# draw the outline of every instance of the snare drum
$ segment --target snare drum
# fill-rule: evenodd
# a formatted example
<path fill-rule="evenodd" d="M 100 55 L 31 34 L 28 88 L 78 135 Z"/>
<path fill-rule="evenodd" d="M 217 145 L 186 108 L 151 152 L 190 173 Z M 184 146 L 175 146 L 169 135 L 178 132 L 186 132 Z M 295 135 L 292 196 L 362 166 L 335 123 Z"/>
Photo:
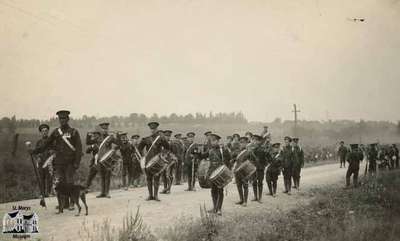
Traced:
<path fill-rule="evenodd" d="M 252 175 L 256 172 L 256 166 L 253 164 L 248 160 L 244 162 L 238 167 L 234 170 L 235 177 L 237 180 L 241 180 L 245 181 L 250 179 Z"/>
<path fill-rule="evenodd" d="M 116 153 L 114 149 L 112 149 L 105 153 L 101 158 L 99 162 L 100 165 L 106 168 L 111 170 L 114 163 L 115 163 L 119 160 L 119 156 Z"/>
<path fill-rule="evenodd" d="M 168 165 L 168 161 L 164 159 L 161 155 L 155 155 L 146 165 L 146 171 L 149 175 L 154 176 L 156 176 L 160 174 Z"/>
<path fill-rule="evenodd" d="M 198 176 L 199 184 L 201 188 L 211 188 L 211 184 L 209 180 L 208 175 L 207 176 L 210 166 L 210 161 L 206 160 L 202 160 L 199 165 L 198 172 Z"/>
<path fill-rule="evenodd" d="M 233 178 L 233 175 L 229 168 L 224 165 L 222 165 L 212 172 L 209 179 L 211 183 L 219 188 L 223 188 L 231 182 Z"/>

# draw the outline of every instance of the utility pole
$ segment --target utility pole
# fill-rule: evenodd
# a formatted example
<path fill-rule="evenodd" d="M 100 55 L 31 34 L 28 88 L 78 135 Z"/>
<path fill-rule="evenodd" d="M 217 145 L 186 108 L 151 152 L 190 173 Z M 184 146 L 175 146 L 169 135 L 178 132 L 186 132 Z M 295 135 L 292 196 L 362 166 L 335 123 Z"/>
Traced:
<path fill-rule="evenodd" d="M 297 136 L 298 132 L 297 134 L 298 117 L 297 114 L 301 111 L 297 109 L 297 105 L 295 104 L 293 105 L 294 109 L 292 112 L 294 112 L 294 136 L 297 137 L 299 136 Z"/>

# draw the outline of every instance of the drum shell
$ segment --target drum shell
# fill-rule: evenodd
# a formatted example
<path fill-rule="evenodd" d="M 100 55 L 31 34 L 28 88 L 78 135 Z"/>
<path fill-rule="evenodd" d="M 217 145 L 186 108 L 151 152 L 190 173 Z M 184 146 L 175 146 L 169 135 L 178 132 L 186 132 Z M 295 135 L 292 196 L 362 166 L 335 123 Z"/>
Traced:
<path fill-rule="evenodd" d="M 103 167 L 107 169 L 112 169 L 114 163 L 115 163 L 119 160 L 119 156 L 116 154 L 115 150 L 111 150 L 104 154 L 104 156 L 107 155 L 109 156 L 99 161 L 99 164 Z"/>
<path fill-rule="evenodd" d="M 168 164 L 167 160 L 161 157 L 161 155 L 155 155 L 146 165 L 146 172 L 150 175 L 159 175 L 168 165 Z"/>
<path fill-rule="evenodd" d="M 241 165 L 235 169 L 234 174 L 236 179 L 245 181 L 250 180 L 252 176 L 256 171 L 257 170 L 256 166 L 249 161 L 248 160 L 244 162 Z"/>
<path fill-rule="evenodd" d="M 219 188 L 223 188 L 231 182 L 233 178 L 233 174 L 229 168 L 224 165 L 223 165 L 222 169 L 218 168 L 214 170 L 209 179 L 211 183 Z"/>

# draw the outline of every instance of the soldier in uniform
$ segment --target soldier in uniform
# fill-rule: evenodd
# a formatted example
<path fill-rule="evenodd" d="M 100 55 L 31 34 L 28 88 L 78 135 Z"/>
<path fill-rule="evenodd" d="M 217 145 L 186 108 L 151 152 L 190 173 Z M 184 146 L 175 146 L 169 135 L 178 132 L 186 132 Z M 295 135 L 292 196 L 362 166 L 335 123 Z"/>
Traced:
<path fill-rule="evenodd" d="M 267 161 L 268 160 L 270 159 L 269 153 L 266 150 L 262 145 L 262 137 L 258 135 L 253 135 L 252 138 L 252 145 L 248 146 L 250 154 L 250 161 L 255 165 L 257 169 L 254 175 L 252 184 L 253 186 L 254 199 L 251 201 L 257 201 L 261 203 L 262 196 L 263 190 L 263 185 L 264 173 Z"/>
<path fill-rule="evenodd" d="M 350 187 L 350 178 L 353 174 L 353 183 L 354 187 L 358 187 L 358 179 L 360 163 L 363 159 L 364 158 L 363 153 L 359 150 L 358 145 L 359 144 L 352 144 L 350 145 L 351 149 L 347 156 L 348 168 L 346 175 L 346 187 Z"/>
<path fill-rule="evenodd" d="M 371 175 L 376 173 L 376 169 L 378 156 L 377 143 L 372 143 L 371 145 L 370 143 L 370 148 L 369 148 L 367 153 L 368 163 L 368 171 Z"/>
<path fill-rule="evenodd" d="M 170 150 L 169 143 L 165 139 L 160 131 L 158 130 L 159 124 L 158 122 L 149 122 L 148 126 L 151 132 L 151 135 L 142 139 L 138 147 L 139 150 L 145 158 L 145 162 L 144 165 L 147 165 L 152 158 L 158 155 L 162 155 L 163 150 Z M 160 201 L 158 197 L 158 191 L 159 187 L 160 175 L 155 175 L 149 171 L 145 170 L 146 174 L 147 184 L 149 195 L 146 200 L 149 201 L 151 200 Z"/>
<path fill-rule="evenodd" d="M 300 187 L 300 178 L 301 170 L 304 166 L 304 152 L 300 145 L 299 144 L 299 138 L 293 138 L 292 144 L 293 158 L 293 173 L 292 175 L 294 187 L 295 189 L 299 189 Z"/>
<path fill-rule="evenodd" d="M 86 152 L 88 154 L 92 154 L 92 156 L 90 160 L 89 169 L 89 173 L 86 184 L 86 193 L 88 193 L 90 189 L 90 187 L 93 181 L 99 170 L 99 167 L 96 162 L 96 156 L 99 150 L 99 148 L 101 141 L 101 135 L 100 131 L 96 130 L 92 132 L 87 133 L 86 139 L 86 143 L 87 147 Z"/>
<path fill-rule="evenodd" d="M 292 140 L 291 137 L 287 136 L 284 139 L 285 144 L 282 150 L 282 157 L 283 171 L 282 171 L 284 179 L 284 185 L 285 189 L 284 193 L 288 194 L 289 196 L 291 193 L 291 189 L 293 169 L 293 162 L 294 157 L 292 148 L 291 144 Z"/>
<path fill-rule="evenodd" d="M 226 146 L 229 151 L 231 151 L 232 147 L 233 136 L 232 138 L 232 136 L 228 136 L 226 137 L 227 143 L 226 141 Z"/>
<path fill-rule="evenodd" d="M 390 165 L 390 169 L 398 168 L 399 166 L 399 150 L 396 145 L 397 144 L 392 144 L 389 151 Z"/>
<path fill-rule="evenodd" d="M 129 142 L 127 135 L 127 133 L 121 133 L 120 135 L 119 133 L 118 144 L 118 148 L 121 154 L 122 158 L 122 185 L 126 191 L 129 187 L 133 182 L 133 175 L 134 171 L 133 158 L 136 155 L 134 146 L 130 143 Z"/>
<path fill-rule="evenodd" d="M 340 146 L 339 146 L 337 155 L 338 155 L 340 162 L 340 168 L 342 168 L 342 165 L 345 169 L 346 165 L 346 158 L 348 151 L 347 147 L 344 146 L 344 142 L 342 141 L 340 141 Z"/>
<path fill-rule="evenodd" d="M 49 195 L 52 191 L 52 183 L 53 183 L 51 170 L 52 166 L 52 164 L 48 162 L 49 158 L 54 158 L 53 152 L 50 148 L 46 148 L 43 152 L 39 153 L 36 155 L 38 159 L 38 168 L 39 176 L 44 192 L 45 197 L 48 197 Z M 48 138 L 49 134 L 50 127 L 46 124 L 41 124 L 38 128 L 39 132 L 42 138 L 38 140 L 36 144 L 36 148 L 38 148 L 44 144 Z"/>
<path fill-rule="evenodd" d="M 210 167 L 208 172 L 208 176 L 210 176 L 212 172 L 222 165 L 227 165 L 229 168 L 231 157 L 228 150 L 220 145 L 218 141 L 222 138 L 219 135 L 212 133 L 210 138 L 211 140 L 211 147 L 207 153 L 202 154 L 202 158 L 208 158 L 210 161 Z M 215 184 L 211 184 L 211 195 L 213 203 L 213 209 L 209 211 L 221 216 L 222 214 L 222 208 L 224 196 L 224 189 L 217 187 Z"/>
<path fill-rule="evenodd" d="M 164 150 L 164 154 L 166 157 L 167 162 L 168 160 L 168 166 L 162 173 L 162 178 L 164 186 L 164 190 L 160 193 L 164 194 L 168 194 L 171 192 L 171 188 L 174 180 L 174 174 L 176 169 L 176 165 L 178 161 L 177 158 L 176 154 L 177 150 L 175 145 L 170 139 L 172 134 L 172 130 L 165 130 L 163 133 L 166 140 L 169 144 L 170 146 L 170 150 Z"/>
<path fill-rule="evenodd" d="M 271 157 L 269 161 L 268 162 L 268 166 L 266 172 L 266 181 L 268 186 L 269 192 L 270 195 L 274 197 L 276 196 L 278 178 L 280 174 L 282 166 L 282 156 L 280 148 L 281 143 L 274 143 L 272 146 Z"/>
<path fill-rule="evenodd" d="M 212 132 L 211 131 L 207 131 L 204 133 L 205 139 L 203 146 L 203 153 L 207 153 L 208 151 L 209 148 L 210 150 L 211 146 L 211 136 Z"/>
<path fill-rule="evenodd" d="M 188 181 L 188 189 L 184 190 L 186 191 L 195 191 L 196 176 L 199 162 L 199 150 L 198 146 L 194 141 L 195 134 L 194 132 L 191 132 L 187 133 L 187 145 L 185 149 L 186 149 L 184 157 L 184 166 Z"/>
<path fill-rule="evenodd" d="M 233 139 L 232 141 L 231 148 L 232 153 L 238 151 L 240 149 L 241 149 L 240 139 L 240 135 L 236 133 L 232 135 Z"/>
<path fill-rule="evenodd" d="M 107 122 L 101 123 L 100 122 L 99 126 L 101 130 L 101 141 L 99 147 L 99 151 L 100 151 L 96 157 L 97 157 L 97 161 L 101 161 L 102 156 L 99 155 L 103 155 L 109 151 L 116 148 L 112 146 L 114 145 L 118 145 L 118 142 L 115 136 L 109 134 L 109 129 L 110 123 Z M 111 198 L 110 193 L 109 195 L 111 180 L 112 167 L 109 165 L 103 165 L 99 164 L 101 181 L 101 193 L 97 196 L 95 197 L 100 198 Z M 105 153 L 100 153 L 103 149 Z"/>
<path fill-rule="evenodd" d="M 237 168 L 244 162 L 250 159 L 250 155 L 246 147 L 247 147 L 249 141 L 247 137 L 240 137 L 240 145 L 239 149 L 235 149 L 232 153 L 232 161 L 236 163 L 236 168 Z M 236 183 L 238 191 L 240 201 L 235 204 L 240 205 L 241 205 L 245 207 L 247 206 L 248 196 L 248 184 L 249 180 L 244 180 L 240 177 L 239 176 L 235 176 Z"/>
<path fill-rule="evenodd" d="M 133 164 L 132 172 L 133 170 L 132 177 L 132 183 L 134 187 L 139 187 L 140 183 L 140 178 L 143 173 L 141 168 L 140 163 L 141 157 L 142 157 L 138 148 L 139 140 L 140 136 L 136 134 L 135 134 L 131 136 L 131 145 L 134 151 L 132 158 L 132 166 Z"/>
<path fill-rule="evenodd" d="M 69 116 L 70 112 L 66 110 L 61 110 L 56 113 L 59 119 L 60 127 L 54 130 L 48 138 L 39 146 L 29 151 L 34 154 L 42 153 L 50 148 L 54 148 L 55 153 L 56 155 L 54 161 L 54 176 L 57 184 L 61 184 L 67 186 L 69 190 L 68 193 L 72 190 L 72 186 L 76 180 L 76 171 L 79 167 L 82 155 L 82 144 L 78 130 L 72 128 L 69 124 Z M 69 203 L 70 197 L 66 197 L 63 206 L 67 207 L 71 210 L 73 210 L 74 203 L 70 202 Z M 57 193 L 60 207 L 62 205 L 61 195 Z"/>
<path fill-rule="evenodd" d="M 172 141 L 172 148 L 176 154 L 177 160 L 175 171 L 175 185 L 181 185 L 182 179 L 182 171 L 184 155 L 184 151 L 185 151 L 183 142 L 181 138 L 182 138 L 182 134 L 178 133 L 174 135 L 175 139 L 176 140 Z"/>

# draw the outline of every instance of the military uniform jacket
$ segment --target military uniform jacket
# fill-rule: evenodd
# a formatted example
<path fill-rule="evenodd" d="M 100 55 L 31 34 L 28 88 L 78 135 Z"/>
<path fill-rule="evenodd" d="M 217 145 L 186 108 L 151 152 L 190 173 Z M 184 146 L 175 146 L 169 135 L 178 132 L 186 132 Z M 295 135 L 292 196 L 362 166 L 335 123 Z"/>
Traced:
<path fill-rule="evenodd" d="M 349 164 L 349 169 L 358 170 L 359 168 L 360 162 L 362 161 L 364 157 L 362 152 L 360 151 L 352 151 L 348 153 L 347 157 L 347 161 Z"/>
<path fill-rule="evenodd" d="M 121 154 L 122 160 L 124 165 L 132 163 L 132 160 L 135 155 L 135 150 L 134 146 L 129 143 L 121 143 L 123 142 L 119 143 L 118 148 Z"/>
<path fill-rule="evenodd" d="M 192 144 L 187 145 L 186 150 L 184 154 L 184 164 L 187 165 L 192 165 L 192 161 L 194 160 L 195 161 L 195 165 L 197 165 L 197 163 L 200 159 L 200 156 L 201 154 L 199 150 L 199 145 L 195 143 L 190 143 Z"/>
<path fill-rule="evenodd" d="M 302 168 L 304 165 L 304 153 L 303 149 L 299 146 L 296 146 L 292 148 L 293 154 L 293 163 L 295 168 Z"/>
<path fill-rule="evenodd" d="M 66 165 L 71 164 L 75 166 L 79 166 L 83 154 L 82 151 L 82 145 L 80 137 L 78 130 L 73 128 L 68 125 L 64 127 L 60 128 L 55 129 L 48 138 L 44 141 L 42 145 L 36 148 L 33 152 L 33 154 L 37 154 L 42 152 L 49 148 L 53 147 L 56 154 L 54 161 L 54 165 Z M 74 150 L 65 142 L 63 138 L 69 141 L 69 143 L 73 146 Z M 60 129 L 63 134 L 60 134 L 59 129 Z"/>
<path fill-rule="evenodd" d="M 146 164 L 155 156 L 159 154 L 164 150 L 170 150 L 170 146 L 168 142 L 165 138 L 160 137 L 154 144 L 154 145 L 151 150 L 149 150 L 152 145 L 154 141 L 158 136 L 157 134 L 146 137 L 144 138 L 143 138 L 139 144 L 138 148 L 141 153 L 144 153 L 145 148 L 147 152 L 150 152 L 146 154 L 146 161 L 145 159 Z"/>
<path fill-rule="evenodd" d="M 293 151 L 291 146 L 284 146 L 282 149 L 282 167 L 285 168 L 292 168 L 294 163 L 294 156 Z"/>
<path fill-rule="evenodd" d="M 37 154 L 36 153 L 36 157 L 38 158 L 38 163 L 41 168 L 45 162 L 52 154 L 51 147 L 48 148 L 44 148 L 44 151 Z M 36 142 L 36 149 L 40 148 L 40 147 L 44 146 L 47 138 L 45 139 L 42 138 Z"/>
<path fill-rule="evenodd" d="M 236 169 L 240 167 L 240 165 L 246 161 L 251 159 L 249 151 L 245 148 L 243 149 L 238 149 L 233 152 L 232 151 L 231 157 L 232 155 L 232 161 L 231 165 L 236 162 Z"/>
<path fill-rule="evenodd" d="M 210 166 L 208 172 L 208 177 L 215 170 L 219 167 L 223 165 L 226 165 L 229 169 L 230 167 L 230 163 L 231 157 L 230 153 L 227 148 L 222 147 L 218 146 L 212 146 L 208 151 L 208 152 L 203 154 L 201 158 L 208 159 L 210 162 Z"/>
<path fill-rule="evenodd" d="M 280 172 L 282 167 L 282 151 L 277 151 L 279 152 L 275 152 L 271 153 L 271 157 L 269 161 L 268 162 L 267 173 L 276 174 L 274 175 L 279 175 Z"/>
<path fill-rule="evenodd" d="M 249 150 L 250 156 L 250 161 L 256 166 L 257 170 L 264 170 L 266 166 L 267 162 L 267 161 L 270 157 L 269 153 L 268 153 L 264 147 L 260 145 L 260 146 L 253 147 L 253 148 Z"/>

